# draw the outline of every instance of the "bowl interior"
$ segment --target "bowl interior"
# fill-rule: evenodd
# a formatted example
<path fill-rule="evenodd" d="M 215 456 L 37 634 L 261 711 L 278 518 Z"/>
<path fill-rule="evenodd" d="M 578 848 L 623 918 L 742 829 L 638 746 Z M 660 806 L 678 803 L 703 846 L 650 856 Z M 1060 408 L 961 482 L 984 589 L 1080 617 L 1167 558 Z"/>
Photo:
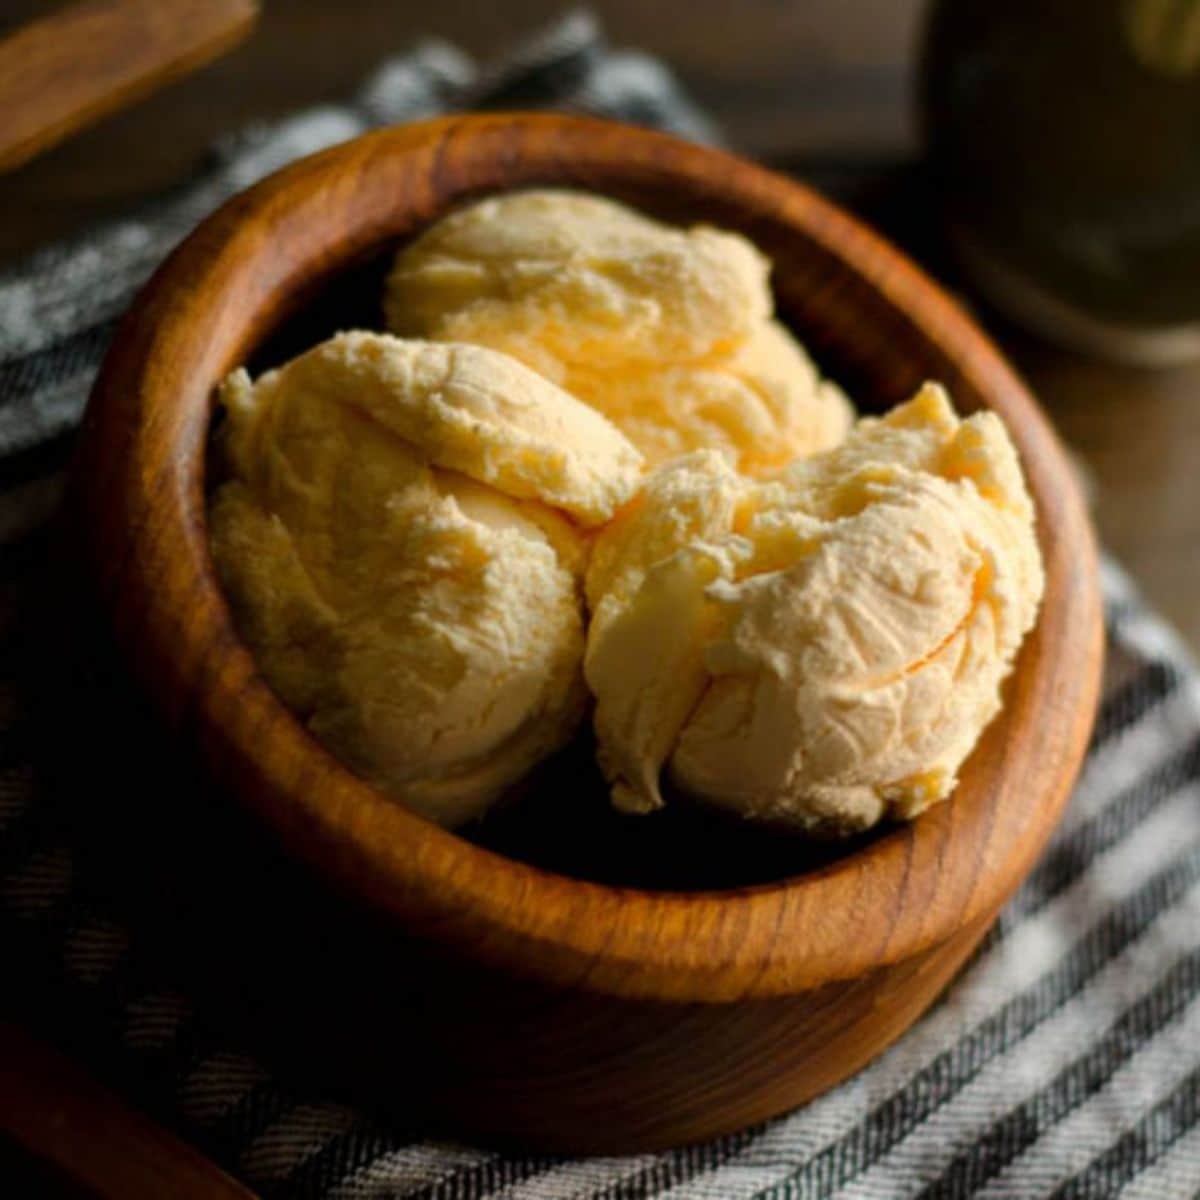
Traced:
<path fill-rule="evenodd" d="M 723 814 L 706 812 L 679 800 L 650 816 L 627 816 L 612 809 L 586 724 L 569 747 L 541 765 L 486 817 L 457 832 L 460 837 L 505 856 L 571 878 L 645 890 L 714 891 L 778 882 L 831 866 L 896 833 L 886 825 L 853 839 L 820 842 L 756 828 Z M 823 372 L 845 388 L 861 412 L 880 412 L 905 398 L 927 377 L 954 386 L 952 366 L 937 345 L 914 337 L 905 313 L 893 308 L 818 242 L 802 242 L 771 224 L 748 221 L 745 206 L 729 202 L 719 191 L 693 194 L 642 185 L 634 177 L 591 188 L 677 225 L 707 222 L 744 233 L 771 257 L 778 314 L 816 359 Z M 389 239 L 329 268 L 309 285 L 248 355 L 247 364 L 255 377 L 346 328 L 383 329 L 382 299 L 386 275 L 402 240 Z M 979 397 L 969 388 L 956 391 L 955 400 L 962 411 L 977 407 Z M 869 338 L 855 339 L 852 325 L 868 319 L 875 328 Z M 879 352 L 890 344 L 904 347 L 899 357 Z"/>
<path fill-rule="evenodd" d="M 842 860 L 888 834 L 887 827 L 843 841 L 817 841 L 759 828 L 718 812 L 706 812 L 675 796 L 665 809 L 642 817 L 620 814 L 608 803 L 608 790 L 596 760 L 587 721 L 570 745 L 539 766 L 484 818 L 458 831 L 459 836 L 499 854 L 572 878 L 646 890 L 709 891 L 758 885 L 797 876 Z M 308 291 L 299 305 L 253 349 L 246 364 L 255 378 L 346 328 L 384 329 L 381 300 L 385 278 L 399 243 L 391 241 L 344 267 Z M 684 224 L 714 219 L 709 212 L 676 202 L 667 214 L 660 203 L 653 211 Z M 887 408 L 885 397 L 855 396 L 863 412 Z M 853 374 L 852 363 L 828 365 L 827 373 L 841 382 L 845 374 Z M 781 307 L 781 315 L 803 343 L 806 330 Z"/>

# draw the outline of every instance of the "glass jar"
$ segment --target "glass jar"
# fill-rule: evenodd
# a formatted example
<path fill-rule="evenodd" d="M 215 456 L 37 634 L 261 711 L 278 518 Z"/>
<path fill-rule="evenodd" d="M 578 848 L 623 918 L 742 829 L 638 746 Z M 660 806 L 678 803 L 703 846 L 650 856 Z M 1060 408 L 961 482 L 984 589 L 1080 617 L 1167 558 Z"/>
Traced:
<path fill-rule="evenodd" d="M 921 96 L 929 160 L 951 238 L 969 274 L 998 308 L 1062 342 L 1111 357 L 1152 364 L 1200 357 L 1200 0 L 936 0 L 932 7 L 923 54 Z"/>

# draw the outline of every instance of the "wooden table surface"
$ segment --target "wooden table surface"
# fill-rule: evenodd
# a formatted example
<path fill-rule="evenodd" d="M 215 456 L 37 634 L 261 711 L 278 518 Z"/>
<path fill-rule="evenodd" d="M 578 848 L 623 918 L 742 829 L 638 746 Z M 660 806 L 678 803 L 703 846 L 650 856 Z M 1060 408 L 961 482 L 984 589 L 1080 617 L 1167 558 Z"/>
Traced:
<path fill-rule="evenodd" d="M 559 0 L 508 0 L 504 5 L 479 5 L 476 0 L 441 0 L 436 7 L 369 0 L 267 0 L 261 25 L 249 41 L 225 59 L 0 180 L 0 265 L 50 240 L 122 211 L 187 176 L 214 137 L 234 127 L 344 95 L 387 53 L 430 33 L 452 40 L 480 59 L 499 53 L 518 33 L 535 28 L 561 11 Z M 907 90 L 924 4 L 917 0 L 661 0 L 610 0 L 595 6 L 613 43 L 647 48 L 672 62 L 692 92 L 720 120 L 734 147 L 825 184 L 845 166 L 890 168 L 914 159 L 918 144 Z M 1131 570 L 1153 602 L 1181 628 L 1195 649 L 1200 646 L 1200 366 L 1163 372 L 1118 369 L 1062 353 L 1011 331 L 982 314 L 1029 379 L 1095 482 L 1097 520 L 1106 546 Z M 869 215 L 930 263 L 935 273 L 951 274 L 928 230 L 909 237 L 920 200 L 905 190 L 876 194 L 864 205 Z M 8 0 L 0 6 L 0 30 L 55 8 L 44 0 Z"/>

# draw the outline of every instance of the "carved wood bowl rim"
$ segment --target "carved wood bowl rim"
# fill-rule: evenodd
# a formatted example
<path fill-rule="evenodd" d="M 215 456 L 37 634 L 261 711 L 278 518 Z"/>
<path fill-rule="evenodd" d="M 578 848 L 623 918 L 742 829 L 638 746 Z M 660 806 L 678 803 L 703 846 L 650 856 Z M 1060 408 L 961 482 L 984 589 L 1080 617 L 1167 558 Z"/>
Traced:
<path fill-rule="evenodd" d="M 88 407 L 72 485 L 92 570 L 119 640 L 166 719 L 198 741 L 214 771 L 297 854 L 342 889 L 461 955 L 560 985 L 668 1001 L 720 1002 L 787 995 L 911 957 L 995 912 L 1031 866 L 1057 821 L 1081 761 L 1098 694 L 1101 647 L 1100 605 L 1094 542 L 1072 470 L 1043 414 L 998 351 L 956 304 L 896 249 L 803 185 L 731 156 L 660 134 L 592 119 L 519 113 L 455 116 L 371 133 L 294 163 L 240 194 L 201 224 L 156 273 L 124 321 Z M 207 553 L 203 467 L 215 382 L 242 360 L 314 282 L 411 233 L 468 195 L 554 182 L 623 195 L 683 198 L 698 211 L 736 209 L 744 230 L 821 261 L 831 305 L 848 306 L 844 320 L 863 325 L 864 305 L 941 363 L 956 399 L 1000 411 L 1018 444 L 1037 505 L 1048 580 L 1042 618 L 1022 652 L 1003 710 L 972 757 L 951 800 L 831 866 L 780 882 L 722 892 L 653 892 L 568 879 L 480 848 L 388 801 L 327 754 L 270 691 L 232 625 Z"/>

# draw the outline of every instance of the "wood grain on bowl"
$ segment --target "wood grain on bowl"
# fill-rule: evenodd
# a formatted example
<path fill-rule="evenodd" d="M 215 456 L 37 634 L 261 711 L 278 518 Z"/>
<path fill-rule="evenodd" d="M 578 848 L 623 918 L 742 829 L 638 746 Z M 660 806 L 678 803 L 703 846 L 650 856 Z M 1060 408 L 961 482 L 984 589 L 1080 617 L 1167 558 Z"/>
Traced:
<path fill-rule="evenodd" d="M 416 1021 L 427 1049 L 423 1095 L 434 1113 L 474 1133 L 555 1148 L 614 1151 L 654 1148 L 734 1129 L 799 1103 L 845 1077 L 897 1036 L 937 995 L 1033 863 L 1057 822 L 1083 755 L 1098 692 L 1102 639 L 1094 543 L 1071 470 L 1045 417 L 990 342 L 945 294 L 878 237 L 802 186 L 733 157 L 658 134 L 583 118 L 501 114 L 450 118 L 374 133 L 294 164 L 234 199 L 204 223 L 160 269 L 125 320 L 88 405 L 71 487 L 72 512 L 103 613 L 165 722 L 203 755 L 214 784 L 235 794 L 288 852 L 402 938 L 415 969 L 391 1001 L 392 1029 L 356 1031 L 374 1048 L 370 1069 L 417 1087 L 395 1029 Z M 434 827 L 380 796 L 330 758 L 270 693 L 232 627 L 207 554 L 204 502 L 205 451 L 215 384 L 341 272 L 362 267 L 467 198 L 495 190 L 549 184 L 590 188 L 675 219 L 710 221 L 748 234 L 775 260 L 774 283 L 781 310 L 827 371 L 867 405 L 890 405 L 927 377 L 945 382 L 962 410 L 991 407 L 1005 418 L 1021 453 L 1037 509 L 1048 580 L 1044 608 L 1006 689 L 1006 706 L 967 763 L 954 798 L 844 857 L 780 879 L 724 890 L 670 891 L 576 879 L 509 858 Z"/>

